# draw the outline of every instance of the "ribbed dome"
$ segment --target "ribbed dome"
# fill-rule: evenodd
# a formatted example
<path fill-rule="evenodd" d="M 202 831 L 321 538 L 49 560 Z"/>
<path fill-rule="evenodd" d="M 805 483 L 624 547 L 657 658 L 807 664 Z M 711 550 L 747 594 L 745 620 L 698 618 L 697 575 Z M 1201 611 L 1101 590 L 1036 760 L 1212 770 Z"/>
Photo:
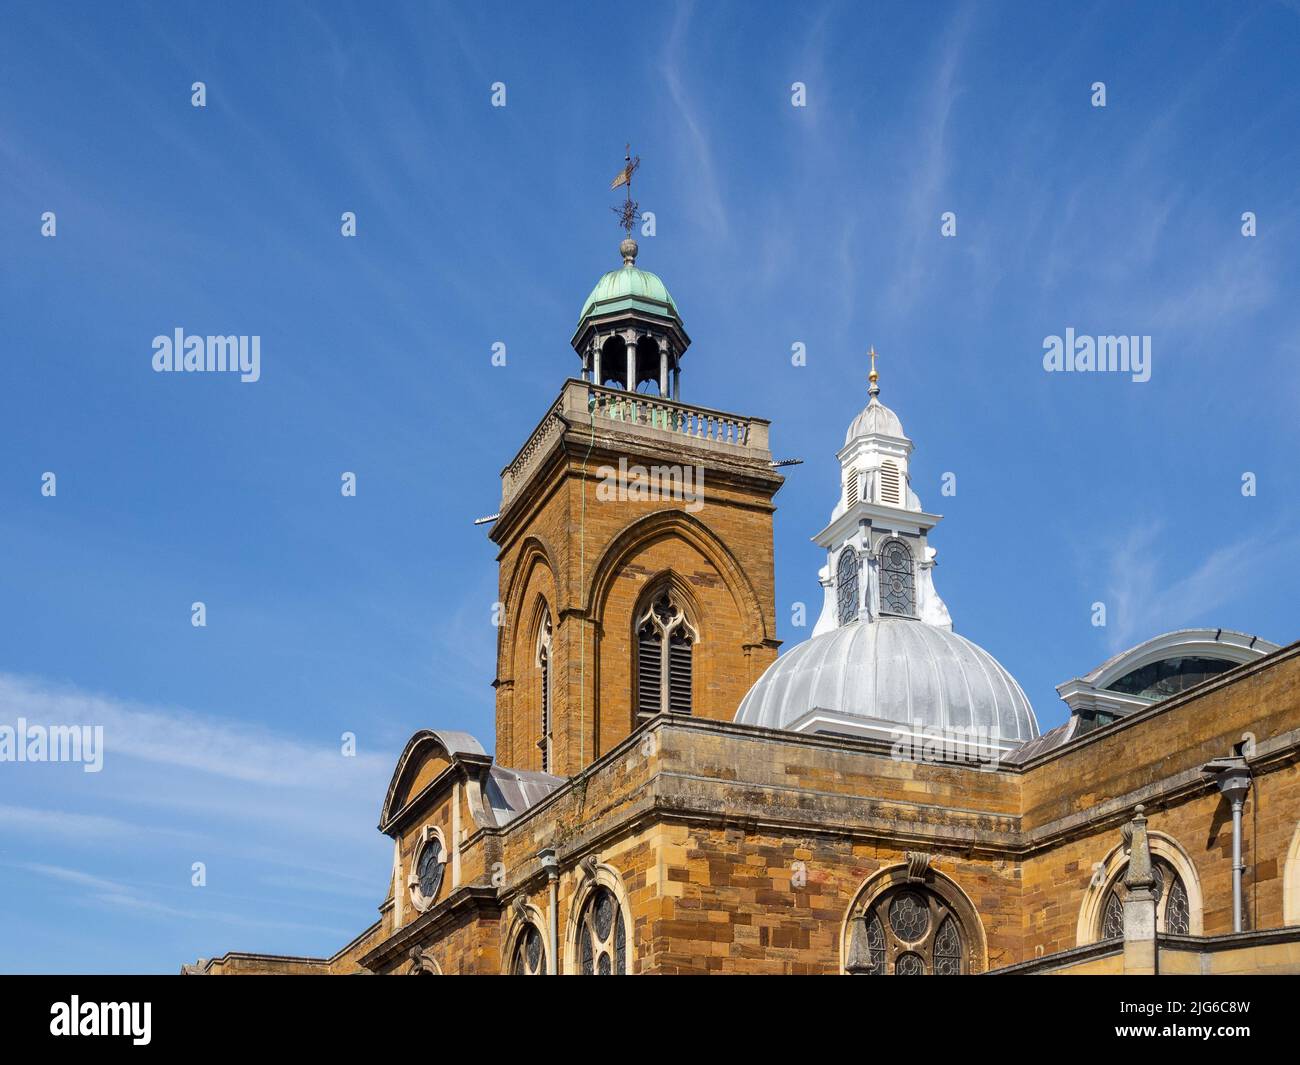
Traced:
<path fill-rule="evenodd" d="M 1040 734 L 1032 707 L 1014 678 L 986 651 L 955 633 L 914 619 L 887 618 L 853 622 L 804 642 L 783 655 L 767 669 L 743 700 L 734 719 L 739 723 L 808 732 L 831 732 L 891 739 L 899 728 L 932 730 L 964 736 L 973 728 L 982 730 L 980 742 L 1006 750 Z"/>
<path fill-rule="evenodd" d="M 905 437 L 900 419 L 892 410 L 881 403 L 873 396 L 871 400 L 850 425 L 845 440 L 846 444 L 860 436 L 876 433 L 897 437 Z"/>
<path fill-rule="evenodd" d="M 627 309 L 633 309 L 667 318 L 681 320 L 676 305 L 661 279 L 655 274 L 632 265 L 627 265 L 604 273 L 583 305 L 582 319 L 594 314 L 604 314 Z"/>

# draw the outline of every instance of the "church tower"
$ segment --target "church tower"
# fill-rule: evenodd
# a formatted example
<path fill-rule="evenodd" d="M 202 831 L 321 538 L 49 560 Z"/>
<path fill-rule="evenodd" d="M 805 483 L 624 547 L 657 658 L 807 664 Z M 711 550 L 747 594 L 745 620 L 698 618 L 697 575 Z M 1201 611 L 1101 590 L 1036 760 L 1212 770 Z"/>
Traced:
<path fill-rule="evenodd" d="M 850 426 L 838 457 L 841 467 L 841 494 L 827 527 L 813 539 L 827 551 L 828 562 L 818 575 L 824 594 L 823 609 L 812 634 L 816 636 L 855 621 L 869 621 L 885 616 L 915 618 L 947 630 L 953 629 L 948 610 L 935 591 L 932 576 L 937 551 L 927 545 L 927 534 L 940 522 L 940 516 L 926 513 L 910 484 L 909 460 L 913 447 L 896 414 L 879 401 L 879 379 L 874 348 L 870 351 L 869 402 Z"/>
<path fill-rule="evenodd" d="M 502 506 L 490 536 L 498 548 L 500 616 L 496 686 L 498 764 L 514 768 L 570 776 L 614 747 L 642 721 L 664 712 L 730 720 L 745 693 L 776 656 L 772 514 L 782 478 L 772 469 L 767 421 L 685 403 L 680 399 L 682 359 L 690 343 L 676 304 L 660 277 L 637 266 L 638 245 L 629 235 L 619 247 L 623 265 L 604 274 L 585 301 L 571 342 L 579 360 L 580 376 L 568 380 L 502 474 Z"/>

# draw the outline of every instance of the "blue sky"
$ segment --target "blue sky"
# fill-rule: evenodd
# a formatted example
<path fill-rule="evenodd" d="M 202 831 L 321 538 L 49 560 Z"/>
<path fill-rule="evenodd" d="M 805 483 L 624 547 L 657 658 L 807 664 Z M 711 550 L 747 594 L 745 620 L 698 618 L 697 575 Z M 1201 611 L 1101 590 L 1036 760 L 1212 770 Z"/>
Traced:
<path fill-rule="evenodd" d="M 1174 627 L 1221 624 L 1287 643 L 1297 637 L 1300 309 L 1297 295 L 1300 6 L 1267 4 L 638 5 L 635 11 L 564 4 L 6 4 L 0 59 L 0 308 L 4 329 L 0 443 L 0 719 L 103 723 L 105 768 L 0 763 L 0 970 L 158 971 L 229 949 L 327 955 L 372 921 L 385 889 L 392 846 L 374 828 L 393 759 L 418 727 L 464 728 L 492 746 L 494 549 L 472 518 L 498 509 L 500 472 L 578 362 L 566 343 L 595 278 L 619 262 L 609 186 L 629 139 L 643 160 L 635 194 L 658 221 L 639 262 L 666 279 L 694 341 L 683 368 L 682 399 L 773 419 L 773 451 L 805 459 L 781 489 L 776 526 L 778 613 L 787 648 L 809 632 L 789 625 L 793 602 L 818 603 L 816 534 L 834 506 L 842 432 L 866 400 L 866 348 L 881 352 L 882 393 L 914 439 L 913 488 L 939 513 L 937 585 L 960 632 L 989 649 L 1021 681 L 1045 729 L 1065 719 L 1054 688 L 1124 647 Z M 261 380 L 151 372 L 152 338 L 175 330 L 261 335 Z M 1043 337 L 1083 333 L 1151 335 L 1152 379 L 1043 372 Z M 358 473 L 356 499 L 339 495 L 340 472 Z M 340 236 L 341 212 L 357 212 L 358 237 Z M 207 603 L 207 628 L 190 625 L 192 601 Z M 207 108 L 190 106 L 193 81 L 207 83 Z M 357 734 L 357 757 L 340 757 L 342 732 Z M 942 212 L 956 212 L 957 236 L 940 237 Z M 41 497 L 43 472 L 57 473 L 57 497 Z M 57 237 L 40 236 L 44 211 L 56 212 Z M 1108 626 L 1091 625 L 1093 602 L 1108 604 Z M 1093 82 L 1106 83 L 1107 107 L 1090 106 Z M 507 84 L 507 107 L 489 105 L 495 81 Z M 1241 235 L 1244 211 L 1257 213 L 1258 236 Z M 957 495 L 939 496 L 943 473 L 957 474 Z M 190 886 L 194 861 L 206 863 L 207 886 Z M 807 85 L 807 107 L 791 106 L 793 82 Z M 491 366 L 493 343 L 507 344 L 507 366 Z M 808 366 L 791 366 L 793 343 L 806 344 Z"/>

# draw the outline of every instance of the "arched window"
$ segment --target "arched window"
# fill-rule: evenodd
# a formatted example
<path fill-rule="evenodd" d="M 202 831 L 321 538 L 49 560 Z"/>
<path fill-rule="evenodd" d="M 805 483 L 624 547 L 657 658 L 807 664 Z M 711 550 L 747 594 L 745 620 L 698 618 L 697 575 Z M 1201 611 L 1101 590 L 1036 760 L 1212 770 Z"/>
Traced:
<path fill-rule="evenodd" d="M 1149 832 L 1147 836 L 1150 852 L 1156 902 L 1156 928 L 1160 933 L 1203 935 L 1204 900 L 1197 871 L 1187 854 L 1172 838 L 1157 832 Z M 1081 904 L 1076 929 L 1076 942 L 1080 946 L 1123 935 L 1123 904 L 1129 893 L 1123 882 L 1129 866 L 1129 856 L 1126 843 L 1112 849 L 1104 860 L 1098 864 Z"/>
<path fill-rule="evenodd" d="M 900 538 L 890 538 L 885 541 L 880 550 L 880 603 L 882 613 L 906 616 L 915 616 L 915 586 L 913 557 L 909 548 Z"/>
<path fill-rule="evenodd" d="M 546 975 L 546 969 L 542 933 L 535 923 L 530 922 L 525 924 L 517 937 L 511 961 L 510 970 L 511 975 Z"/>
<path fill-rule="evenodd" d="M 966 971 L 966 955 L 959 918 L 939 895 L 921 886 L 907 884 L 886 891 L 860 916 L 853 920 L 847 966 L 849 973 L 861 975 L 960 975 Z"/>
<path fill-rule="evenodd" d="M 1189 656 L 1159 660 L 1126 675 L 1108 686 L 1107 690 L 1156 701 L 1172 696 L 1237 666 L 1235 662 L 1198 656 Z"/>
<path fill-rule="evenodd" d="M 1298 825 L 1292 839 L 1283 870 L 1283 923 L 1288 926 L 1300 924 L 1300 825 Z"/>
<path fill-rule="evenodd" d="M 664 712 L 690 713 L 692 705 L 692 659 L 693 647 L 698 637 L 670 592 L 666 591 L 654 598 L 637 623 L 637 710 L 640 715 L 652 715 Z"/>
<path fill-rule="evenodd" d="M 543 616 L 539 625 L 536 655 L 536 664 L 538 669 L 540 734 L 538 744 L 541 754 L 541 771 L 550 772 L 552 757 L 552 672 L 551 667 L 552 627 L 549 611 L 543 606 Z"/>
<path fill-rule="evenodd" d="M 839 555 L 836 578 L 838 616 L 841 626 L 857 620 L 859 609 L 859 563 L 857 553 L 852 547 L 848 547 Z"/>
<path fill-rule="evenodd" d="M 1179 874 L 1167 860 L 1153 856 L 1152 869 L 1156 899 L 1157 932 L 1186 935 L 1190 934 L 1191 912 L 1187 888 Z M 1110 885 L 1101 908 L 1101 924 L 1097 934 L 1100 939 L 1122 937 L 1124 933 L 1123 920 L 1123 903 L 1128 894 L 1123 882 L 1123 873 L 1127 868 L 1127 862 Z"/>
<path fill-rule="evenodd" d="M 600 385 L 618 389 L 627 389 L 626 368 L 627 344 L 622 335 L 616 333 L 607 338 L 601 349 L 600 358 Z"/>
<path fill-rule="evenodd" d="M 601 885 L 594 888 L 583 906 L 579 919 L 577 950 L 580 972 L 584 975 L 623 975 L 627 973 L 626 931 L 622 912 L 614 893 L 607 887 Z"/>

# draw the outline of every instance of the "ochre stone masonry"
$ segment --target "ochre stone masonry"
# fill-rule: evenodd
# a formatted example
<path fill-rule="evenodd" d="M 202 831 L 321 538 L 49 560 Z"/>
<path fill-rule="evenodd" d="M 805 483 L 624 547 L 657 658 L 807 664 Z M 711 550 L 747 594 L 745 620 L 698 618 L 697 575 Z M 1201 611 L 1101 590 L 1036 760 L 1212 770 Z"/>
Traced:
<path fill-rule="evenodd" d="M 635 267 L 636 242 L 623 243 L 624 270 L 607 273 L 589 300 L 574 344 L 589 380 L 570 380 L 502 474 L 502 507 L 491 533 L 499 567 L 495 757 L 465 733 L 421 730 L 402 752 L 380 812 L 379 829 L 395 841 L 390 873 L 375 870 L 380 919 L 328 959 L 232 953 L 185 969 L 202 973 L 438 974 L 571 973 L 686 974 L 1300 972 L 1300 643 L 1278 649 L 1219 629 L 1170 634 L 1131 652 L 1137 669 L 1165 645 L 1208 648 L 1227 672 L 1192 676 L 1187 690 L 1145 699 L 1125 694 L 1100 670 L 1071 683 L 1071 722 L 1042 737 L 1022 692 L 984 651 L 947 676 L 984 670 L 989 685 L 963 707 L 949 682 L 928 687 L 946 715 L 972 713 L 979 699 L 997 701 L 1015 740 L 993 764 L 906 760 L 857 706 L 832 707 L 855 731 L 736 723 L 738 709 L 777 657 L 772 520 L 781 479 L 772 466 L 767 421 L 681 404 L 675 396 L 686 335 L 662 281 Z M 822 542 L 847 575 L 840 599 L 826 576 L 828 611 L 801 662 L 846 632 L 894 649 L 878 669 L 902 669 L 910 692 L 936 654 L 967 655 L 932 584 L 930 555 L 912 556 L 919 584 L 888 594 L 916 606 L 915 616 L 879 618 L 883 592 L 872 549 L 893 528 L 916 541 L 938 521 L 905 491 L 909 442 L 896 415 L 880 404 L 874 369 L 869 402 L 840 454 L 844 491 Z M 639 622 L 661 594 L 690 623 L 689 712 L 638 712 Z M 702 470 L 702 495 L 609 495 L 608 471 L 624 467 Z M 1218 759 L 1249 780 L 1244 802 L 1241 930 L 1234 930 L 1230 773 L 1204 769 Z M 609 368 L 672 383 L 673 398 L 605 388 Z M 1130 871 L 1164 869 L 1149 896 L 1124 884 Z M 810 701 L 811 681 L 798 675 L 781 698 Z M 860 679 L 861 663 L 847 662 L 842 676 Z M 845 684 L 814 697 L 842 698 Z"/>
<path fill-rule="evenodd" d="M 512 496 L 492 532 L 498 555 L 503 623 L 498 634 L 497 749 L 501 763 L 520 769 L 541 770 L 541 720 L 537 622 L 543 607 L 553 621 L 553 773 L 573 773 L 627 736 L 636 723 L 631 691 L 632 645 L 637 612 L 657 580 L 674 579 L 698 628 L 705 634 L 696 648 L 692 708 L 699 715 L 729 720 L 744 694 L 776 657 L 772 500 L 783 479 L 771 470 L 769 452 L 755 448 L 720 451 L 701 442 L 680 441 L 655 428 L 595 421 L 565 426 L 550 442 L 528 483 Z M 702 500 L 601 499 L 602 469 L 618 470 L 620 461 L 647 469 L 664 466 L 702 470 Z M 571 383 L 585 397 L 581 381 Z"/>
<path fill-rule="evenodd" d="M 407 901 L 398 924 L 391 885 L 381 921 L 333 959 L 317 960 L 230 955 L 211 964 L 211 972 L 411 971 L 413 948 L 425 951 L 442 974 L 501 972 L 504 946 L 514 931 L 516 895 L 543 915 L 549 908 L 548 882 L 538 852 L 553 848 L 558 858 L 558 939 L 563 970 L 576 969 L 569 944 L 573 910 L 592 879 L 581 863 L 590 856 L 617 874 L 631 925 L 627 964 L 632 973 L 841 973 L 846 919 L 863 883 L 921 849 L 930 855 L 930 871 L 960 887 L 978 916 L 983 941 L 969 968 L 976 972 L 1041 961 L 1078 947 L 1076 924 L 1095 866 L 1120 844 L 1119 825 L 1137 801 L 1145 802 L 1152 834 L 1172 838 L 1195 867 L 1205 937 L 1231 933 L 1230 822 L 1212 785 L 1185 772 L 1235 731 L 1237 716 L 1250 717 L 1261 759 L 1246 810 L 1246 923 L 1248 932 L 1282 928 L 1284 865 L 1300 819 L 1300 645 L 1292 645 L 1215 683 L 1120 723 L 1083 746 L 999 771 L 895 761 L 882 743 L 785 734 L 697 718 L 657 717 L 507 825 L 484 824 L 481 806 L 462 805 L 461 885 L 444 885 L 444 897 L 422 915 Z M 408 868 L 417 826 L 431 822 L 451 832 L 450 802 L 486 772 L 486 763 L 455 756 L 430 738 L 420 763 L 407 769 L 415 789 L 435 781 L 403 819 L 402 866 Z M 1147 773 L 1130 774 L 1111 747 L 1140 751 L 1170 735 L 1182 736 L 1180 747 L 1152 757 Z M 1300 969 L 1283 945 L 1244 946 L 1273 968 Z M 1199 948 L 1182 940 L 1167 950 L 1169 968 L 1201 965 Z M 1078 971 L 1110 971 L 1113 955 L 1074 964 Z M 1214 972 L 1232 965 L 1230 949 L 1215 950 Z"/>

